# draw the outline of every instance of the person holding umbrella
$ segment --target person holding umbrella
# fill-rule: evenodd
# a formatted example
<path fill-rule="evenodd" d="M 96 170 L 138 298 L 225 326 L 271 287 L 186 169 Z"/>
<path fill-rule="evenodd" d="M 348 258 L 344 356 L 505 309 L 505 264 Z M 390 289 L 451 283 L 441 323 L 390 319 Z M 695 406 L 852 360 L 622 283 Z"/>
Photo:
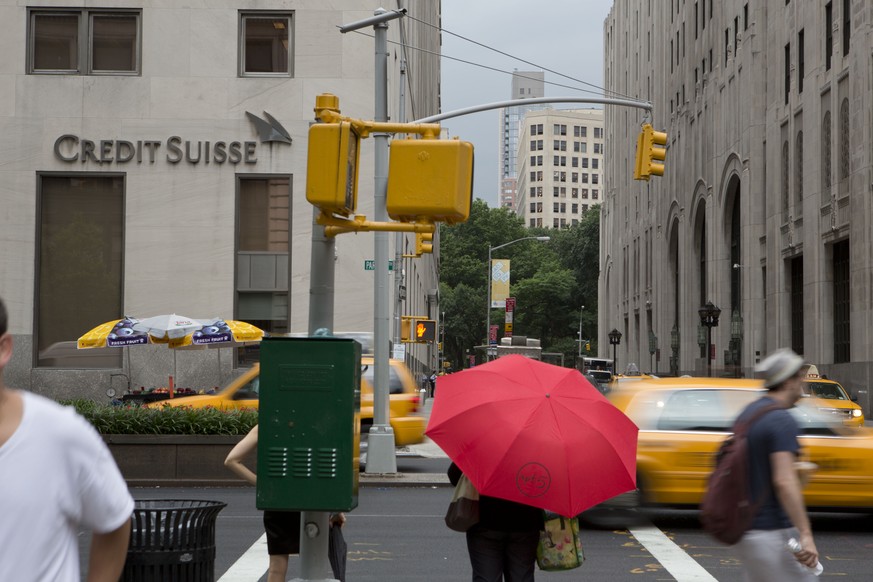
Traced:
<path fill-rule="evenodd" d="M 467 547 L 473 572 L 472 582 L 534 582 L 534 577 L 539 531 L 544 528 L 543 511 L 538 508 L 498 498 L 480 495 L 479 500 L 480 521 L 466 532 Z M 456 486 L 462 475 L 460 468 L 453 462 L 447 472 L 452 485 Z"/>

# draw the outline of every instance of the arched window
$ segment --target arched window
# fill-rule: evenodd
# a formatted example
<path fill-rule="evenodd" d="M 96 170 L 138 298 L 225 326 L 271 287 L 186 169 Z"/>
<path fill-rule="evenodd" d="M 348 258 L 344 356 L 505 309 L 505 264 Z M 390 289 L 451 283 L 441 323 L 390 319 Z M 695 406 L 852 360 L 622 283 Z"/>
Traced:
<path fill-rule="evenodd" d="M 822 199 L 824 203 L 830 201 L 831 191 L 832 161 L 832 141 L 831 116 L 830 111 L 826 111 L 824 115 L 822 126 L 821 181 Z"/>
<path fill-rule="evenodd" d="M 840 161 L 840 181 L 848 178 L 850 171 L 849 155 L 850 155 L 849 103 L 846 97 L 842 102 L 840 109 Z"/>
<path fill-rule="evenodd" d="M 803 186 L 803 132 L 799 131 L 796 138 L 795 155 L 795 207 L 794 212 L 795 216 L 800 216 L 802 212 Z"/>
<path fill-rule="evenodd" d="M 789 145 L 787 140 L 783 143 L 781 169 L 782 183 L 782 216 L 783 222 L 788 220 L 789 204 L 790 199 L 789 194 Z"/>

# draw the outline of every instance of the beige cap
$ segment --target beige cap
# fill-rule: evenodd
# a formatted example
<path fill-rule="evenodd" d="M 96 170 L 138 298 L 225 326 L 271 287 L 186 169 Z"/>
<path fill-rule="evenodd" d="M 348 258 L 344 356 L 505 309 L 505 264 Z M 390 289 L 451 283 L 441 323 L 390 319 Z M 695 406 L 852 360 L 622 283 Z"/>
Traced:
<path fill-rule="evenodd" d="M 765 382 L 765 387 L 769 388 L 780 384 L 794 375 L 804 366 L 804 360 L 792 350 L 788 348 L 780 348 L 769 355 L 755 366 L 755 371 Z"/>

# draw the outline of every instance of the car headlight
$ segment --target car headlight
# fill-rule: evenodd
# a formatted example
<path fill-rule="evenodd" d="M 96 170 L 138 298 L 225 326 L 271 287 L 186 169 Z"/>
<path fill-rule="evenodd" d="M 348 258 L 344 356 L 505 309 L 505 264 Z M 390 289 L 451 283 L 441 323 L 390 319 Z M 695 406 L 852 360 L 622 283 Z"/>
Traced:
<path fill-rule="evenodd" d="M 852 412 L 852 416 L 855 417 L 861 417 L 862 415 L 862 410 L 858 409 L 853 409 Z"/>

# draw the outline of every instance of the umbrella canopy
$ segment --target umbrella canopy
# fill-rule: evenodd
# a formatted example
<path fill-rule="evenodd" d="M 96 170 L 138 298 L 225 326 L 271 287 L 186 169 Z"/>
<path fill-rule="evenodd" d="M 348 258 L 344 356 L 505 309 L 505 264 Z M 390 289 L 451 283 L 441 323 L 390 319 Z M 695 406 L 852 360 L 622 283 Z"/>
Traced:
<path fill-rule="evenodd" d="M 262 329 L 246 322 L 219 318 L 213 318 L 209 320 L 201 320 L 205 324 L 184 337 L 181 342 L 171 342 L 172 347 L 182 347 L 190 345 L 199 346 L 216 345 L 220 348 L 224 344 L 240 344 L 250 342 L 258 342 L 264 337 L 265 333 Z"/>
<path fill-rule="evenodd" d="M 635 487 L 638 428 L 576 370 L 551 365 L 516 355 L 509 355 L 479 366 L 440 378 L 426 434 L 440 446 L 468 477 L 482 494 L 538 507 L 567 516 L 575 516 L 590 507 Z"/>
<path fill-rule="evenodd" d="M 132 326 L 135 331 L 146 332 L 155 339 L 162 340 L 160 339 L 172 340 L 182 338 L 200 328 L 204 325 L 202 321 L 173 313 L 168 315 L 160 315 L 140 320 Z"/>
<path fill-rule="evenodd" d="M 147 332 L 134 330 L 134 325 L 140 321 L 134 318 L 127 317 L 114 320 L 99 325 L 87 332 L 77 340 L 77 349 L 103 348 L 108 347 L 123 347 L 133 345 L 140 345 L 156 343 Z"/>

